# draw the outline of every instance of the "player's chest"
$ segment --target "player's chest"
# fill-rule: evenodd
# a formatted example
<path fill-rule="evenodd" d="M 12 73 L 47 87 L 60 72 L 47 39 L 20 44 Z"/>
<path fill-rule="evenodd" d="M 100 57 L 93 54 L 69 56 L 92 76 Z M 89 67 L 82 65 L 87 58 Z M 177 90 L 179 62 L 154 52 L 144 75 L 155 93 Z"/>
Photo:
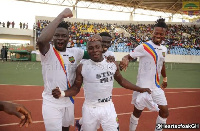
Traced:
<path fill-rule="evenodd" d="M 84 68 L 83 75 L 84 79 L 89 82 L 102 83 L 113 82 L 114 78 L 115 71 L 116 71 L 112 66 L 108 65 L 104 65 L 98 66 L 100 65 L 96 66 L 98 65 L 90 65 L 92 66 L 88 66 L 88 68 Z"/>
<path fill-rule="evenodd" d="M 163 52 L 162 54 L 162 49 L 154 47 L 154 50 L 149 51 L 145 51 L 145 55 L 146 59 L 156 62 L 157 61 L 158 62 L 159 61 L 163 61 L 164 59 Z"/>

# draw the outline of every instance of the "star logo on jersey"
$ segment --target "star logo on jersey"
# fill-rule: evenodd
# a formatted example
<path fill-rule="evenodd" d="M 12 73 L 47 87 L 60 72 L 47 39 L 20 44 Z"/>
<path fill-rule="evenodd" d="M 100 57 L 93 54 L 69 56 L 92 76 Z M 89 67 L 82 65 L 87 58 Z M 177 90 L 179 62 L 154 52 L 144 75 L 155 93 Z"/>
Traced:
<path fill-rule="evenodd" d="M 162 52 L 163 57 L 165 57 L 165 52 Z"/>
<path fill-rule="evenodd" d="M 74 57 L 72 55 L 70 58 L 69 56 L 69 61 L 72 63 L 76 62 L 75 61 Z"/>

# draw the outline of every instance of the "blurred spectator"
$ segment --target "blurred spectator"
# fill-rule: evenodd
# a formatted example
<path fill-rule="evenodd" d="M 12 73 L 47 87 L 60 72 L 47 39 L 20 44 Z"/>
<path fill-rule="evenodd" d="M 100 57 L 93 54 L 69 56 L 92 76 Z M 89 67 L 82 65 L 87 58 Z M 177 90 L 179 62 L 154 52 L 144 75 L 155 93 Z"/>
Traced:
<path fill-rule="evenodd" d="M 9 20 L 8 22 L 7 20 L 7 28 L 9 28 L 10 24 Z"/>
<path fill-rule="evenodd" d="M 4 23 L 3 21 L 2 26 L 5 27 L 5 22 Z"/>
<path fill-rule="evenodd" d="M 25 27 L 26 25 L 26 29 L 28 29 L 28 23 L 26 23 Z"/>
<path fill-rule="evenodd" d="M 15 22 L 13 20 L 12 24 L 12 28 L 14 28 Z"/>
<path fill-rule="evenodd" d="M 23 23 L 23 29 L 25 29 L 25 25 L 27 24 Z"/>
<path fill-rule="evenodd" d="M 8 50 L 6 46 L 3 46 L 1 50 L 1 54 L 2 62 L 4 62 L 4 58 L 5 58 L 7 62 L 7 52 Z"/>
<path fill-rule="evenodd" d="M 20 24 L 20 29 L 22 29 L 22 22 L 20 22 L 20 23 L 19 26 Z"/>

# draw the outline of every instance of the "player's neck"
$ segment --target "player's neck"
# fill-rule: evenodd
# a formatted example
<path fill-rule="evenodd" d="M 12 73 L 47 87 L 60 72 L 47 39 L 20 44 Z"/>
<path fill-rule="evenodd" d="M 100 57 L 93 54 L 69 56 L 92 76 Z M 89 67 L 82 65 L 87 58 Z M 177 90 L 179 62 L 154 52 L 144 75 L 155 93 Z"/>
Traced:
<path fill-rule="evenodd" d="M 100 59 L 96 60 L 92 59 L 94 60 L 91 59 L 92 61 L 98 63 L 103 61 L 104 59 L 102 56 Z"/>

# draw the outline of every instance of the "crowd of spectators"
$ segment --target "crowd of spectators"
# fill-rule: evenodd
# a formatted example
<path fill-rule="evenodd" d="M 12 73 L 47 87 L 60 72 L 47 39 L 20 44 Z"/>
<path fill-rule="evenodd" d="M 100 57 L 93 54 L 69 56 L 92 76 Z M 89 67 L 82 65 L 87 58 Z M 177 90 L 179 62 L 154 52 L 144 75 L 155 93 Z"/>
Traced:
<path fill-rule="evenodd" d="M 138 24 L 122 25 L 112 24 L 106 23 L 108 24 L 98 23 L 89 23 L 91 22 L 85 23 L 77 22 L 71 23 L 73 22 L 68 22 L 70 35 L 68 46 L 69 47 L 79 47 L 85 49 L 86 49 L 86 47 L 87 41 L 86 43 L 87 38 L 94 34 L 100 33 L 105 31 L 110 33 L 113 39 L 112 41 L 112 45 L 109 50 L 116 52 L 128 52 L 132 51 L 135 47 L 143 42 L 150 40 L 152 31 L 153 31 L 153 25 L 151 24 L 146 25 L 144 24 Z M 196 25 L 191 26 L 185 25 L 174 25 L 168 24 L 168 28 L 166 38 L 164 44 L 168 49 L 168 53 L 175 54 L 186 55 L 190 54 L 191 50 L 193 50 L 197 51 L 197 53 L 193 53 L 190 55 L 200 55 L 200 27 L 194 26 Z M 51 21 L 45 20 L 39 20 L 33 25 L 35 32 L 36 30 L 36 41 L 39 36 L 41 32 Z M 20 25 L 19 23 L 21 29 L 26 29 L 28 28 L 28 24 L 20 22 Z M 11 28 L 10 27 L 11 24 L 13 29 L 14 28 L 15 22 L 9 22 L 8 20 L 7 24 L 7 28 Z M 115 31 L 115 28 L 120 28 L 126 31 L 121 33 Z M 5 27 L 5 22 L 0 22 L 0 27 Z M 129 34 L 131 34 L 129 36 L 125 36 L 125 32 Z M 184 53 L 185 49 L 190 53 Z"/>
<path fill-rule="evenodd" d="M 168 28 L 166 37 L 165 42 L 165 43 L 169 49 L 173 48 L 176 46 L 186 48 L 194 48 L 199 49 L 200 39 L 200 28 L 195 26 L 179 25 L 174 25 L 168 24 Z M 142 42 L 146 41 L 150 39 L 150 36 L 153 30 L 153 25 L 123 25 L 122 27 L 126 29 L 131 35 L 135 40 Z"/>
<path fill-rule="evenodd" d="M 69 46 L 71 47 L 75 47 L 73 46 L 79 47 L 86 46 L 86 41 L 91 35 L 106 31 L 109 32 L 110 32 L 111 28 L 111 24 L 104 25 L 104 24 L 89 23 L 85 24 L 85 23 L 76 22 L 72 23 L 68 22 L 69 28 L 70 37 L 69 38 Z M 38 20 L 35 27 L 36 33 L 36 39 L 38 38 L 41 33 L 41 32 L 50 22 L 51 21 L 43 20 Z"/>
<path fill-rule="evenodd" d="M 16 28 L 15 25 L 16 23 L 14 21 L 10 22 L 12 21 L 2 22 L 0 20 L 0 27 L 11 28 Z M 28 23 L 24 23 L 20 22 L 19 24 L 19 28 L 22 29 L 28 29 Z"/>
<path fill-rule="evenodd" d="M 113 39 L 113 43 L 110 49 L 108 49 L 117 52 L 128 52 L 133 50 L 137 45 L 142 43 L 143 42 L 150 40 L 152 31 L 153 31 L 153 25 L 149 24 L 148 25 L 140 24 L 134 25 L 136 24 L 124 25 L 111 24 L 93 23 L 84 23 L 76 22 L 72 23 L 68 22 L 69 26 L 70 36 L 68 47 L 80 47 L 84 49 L 86 49 L 86 42 L 87 38 L 94 34 L 95 34 L 106 31 L 110 33 L 112 35 Z M 168 53 L 174 53 L 173 51 L 169 51 L 176 48 L 176 50 L 183 48 L 189 50 L 193 49 L 200 50 L 200 28 L 195 26 L 179 25 L 173 25 L 169 24 L 165 42 L 164 44 L 168 49 Z M 36 27 L 36 31 L 37 37 L 39 36 L 41 32 L 45 27 L 47 25 L 51 22 L 46 20 L 45 20 L 41 20 L 37 22 Z M 119 33 L 114 31 L 115 28 L 121 28 L 123 29 L 131 35 L 129 36 L 125 36 L 124 33 Z M 184 53 L 180 53 L 182 51 L 177 51 L 181 54 L 185 54 Z M 197 55 L 200 55 L 200 54 L 197 53 Z"/>

